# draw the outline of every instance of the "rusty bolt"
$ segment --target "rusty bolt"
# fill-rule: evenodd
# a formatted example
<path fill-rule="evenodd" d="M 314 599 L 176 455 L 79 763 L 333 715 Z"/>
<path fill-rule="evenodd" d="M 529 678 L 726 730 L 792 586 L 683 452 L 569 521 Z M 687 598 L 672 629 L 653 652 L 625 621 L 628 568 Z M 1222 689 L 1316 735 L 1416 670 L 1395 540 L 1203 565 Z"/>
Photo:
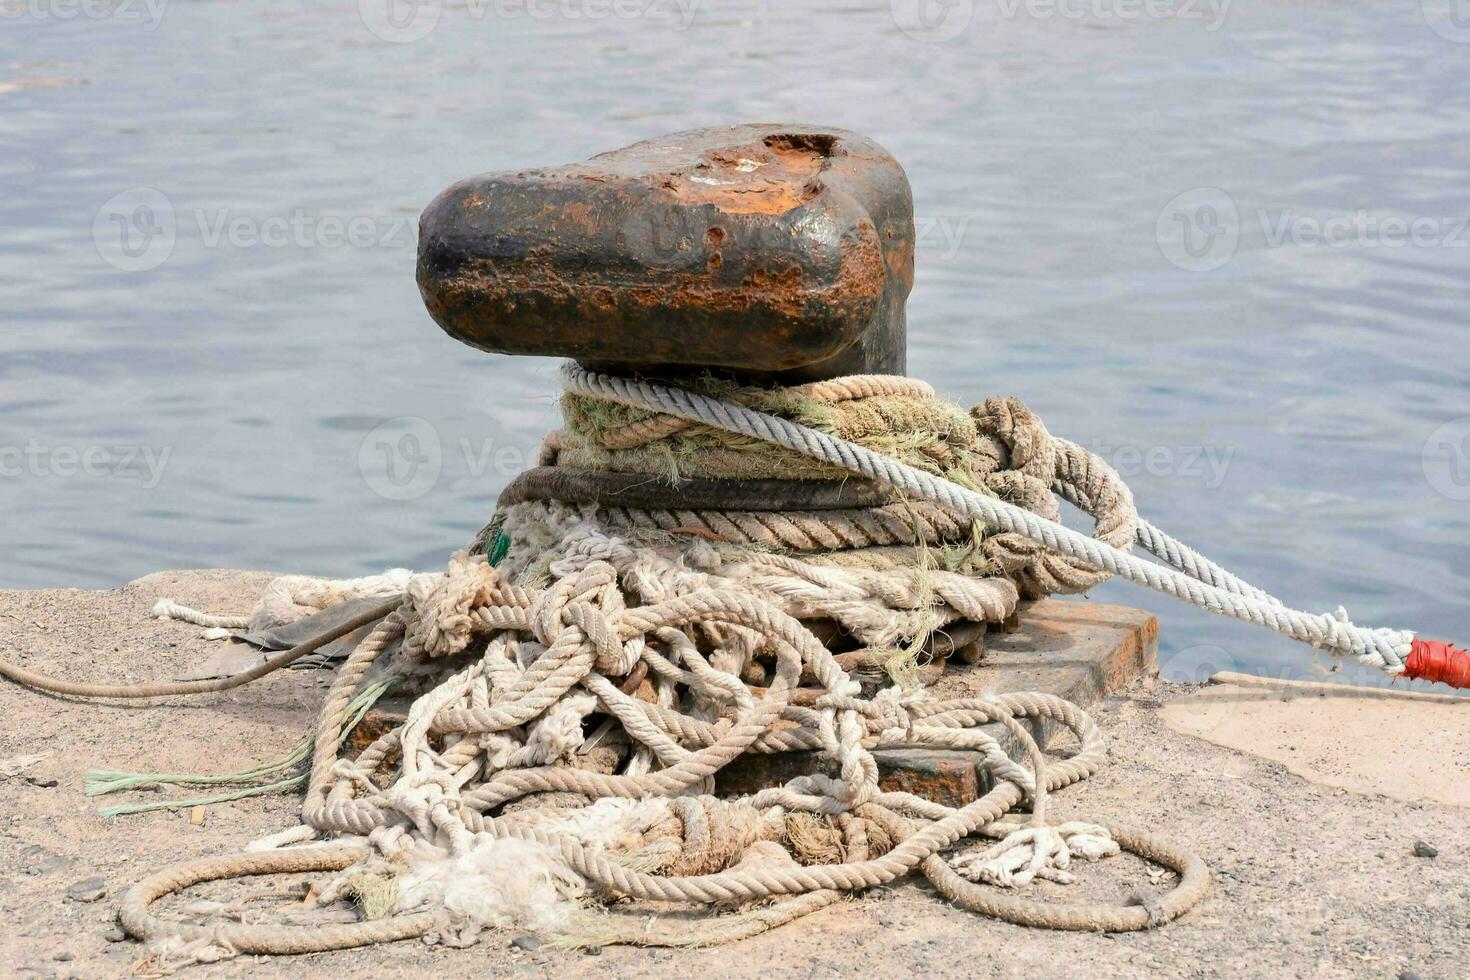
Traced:
<path fill-rule="evenodd" d="M 913 278 L 914 234 L 910 188 L 899 164 L 873 141 L 848 131 L 802 126 L 750 125 L 692 131 L 656 138 L 564 167 L 480 175 L 450 186 L 429 205 L 421 219 L 417 282 L 432 317 L 449 335 L 486 351 L 571 357 L 592 368 L 661 375 L 707 370 L 755 382 L 798 382 L 855 373 L 903 373 L 905 358 L 905 303 Z"/>

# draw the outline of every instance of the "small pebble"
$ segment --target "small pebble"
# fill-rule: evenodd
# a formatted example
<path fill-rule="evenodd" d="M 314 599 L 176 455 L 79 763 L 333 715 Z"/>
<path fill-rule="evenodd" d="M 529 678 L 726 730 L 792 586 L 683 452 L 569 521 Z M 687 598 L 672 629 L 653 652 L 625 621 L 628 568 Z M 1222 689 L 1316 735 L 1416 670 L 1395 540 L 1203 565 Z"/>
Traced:
<path fill-rule="evenodd" d="M 595 945 L 585 947 L 584 954 L 591 956 L 601 956 L 603 951 L 601 946 Z"/>
<path fill-rule="evenodd" d="M 1419 840 L 1414 843 L 1412 852 L 1414 856 L 1424 858 L 1435 858 L 1438 854 L 1438 849 L 1423 840 Z"/>
<path fill-rule="evenodd" d="M 59 962 L 69 962 L 74 958 L 74 954 L 68 950 L 61 950 L 53 954 L 52 959 Z"/>
<path fill-rule="evenodd" d="M 114 925 L 103 934 L 103 938 L 110 943 L 116 943 L 125 941 L 127 937 L 126 933 L 120 926 Z"/>
<path fill-rule="evenodd" d="M 515 948 L 530 952 L 538 950 L 542 945 L 542 941 L 533 936 L 523 935 L 514 938 L 511 942 L 511 946 Z"/>
<path fill-rule="evenodd" d="M 1398 980 L 1421 980 L 1421 976 L 1415 971 L 1411 969 L 1403 969 L 1398 974 Z"/>
<path fill-rule="evenodd" d="M 106 883 L 102 876 L 93 876 L 74 883 L 67 888 L 66 897 L 73 901 L 85 903 L 95 902 L 103 898 L 107 893 Z"/>
<path fill-rule="evenodd" d="M 205 809 L 201 806 L 194 806 L 190 812 L 190 823 L 195 826 L 203 826 L 205 821 Z"/>

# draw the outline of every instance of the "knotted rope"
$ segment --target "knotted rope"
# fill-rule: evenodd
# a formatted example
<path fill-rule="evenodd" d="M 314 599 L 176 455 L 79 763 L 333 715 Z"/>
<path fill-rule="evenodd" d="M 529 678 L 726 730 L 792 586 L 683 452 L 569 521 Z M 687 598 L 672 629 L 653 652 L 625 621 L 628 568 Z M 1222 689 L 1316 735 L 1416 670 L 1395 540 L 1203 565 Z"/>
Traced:
<path fill-rule="evenodd" d="M 1101 459 L 1052 434 L 1019 401 L 994 398 L 965 413 L 911 379 L 858 377 L 772 392 L 721 391 L 725 398 L 566 368 L 566 429 L 548 436 L 540 464 L 507 489 L 496 517 L 443 574 L 344 581 L 280 580 L 251 616 L 218 620 L 181 606 L 159 611 L 203 625 L 280 622 L 337 599 L 401 589 L 403 596 L 341 666 L 316 725 L 303 816 L 305 831 L 340 843 L 299 848 L 301 833 L 276 835 L 251 854 L 193 862 L 149 878 L 125 895 L 121 918 L 130 933 L 192 958 L 329 949 L 423 935 L 462 944 L 490 926 L 529 925 L 562 942 L 710 943 L 746 937 L 918 869 L 952 902 L 1011 922 L 1064 929 L 1141 929 L 1178 917 L 1203 896 L 1209 873 L 1193 854 L 1140 830 L 1046 821 L 1048 794 L 1092 774 L 1103 760 L 1102 735 L 1080 707 L 1042 693 L 936 699 L 911 682 L 871 689 L 853 671 L 947 628 L 1004 621 L 1022 598 L 1085 590 L 1113 574 L 1413 677 L 1421 640 L 1289 609 L 1139 518 L 1128 488 Z M 368 920 L 308 927 L 163 920 L 149 910 L 156 899 L 205 880 L 287 872 L 331 872 L 319 902 L 355 895 Z M 1052 905 L 1018 899 L 1008 891 L 1039 878 L 1066 883 L 1072 858 L 1101 858 L 1123 848 L 1178 872 L 1175 889 L 1141 906 Z M 960 808 L 881 788 L 874 750 L 900 745 L 973 751 L 995 788 Z M 368 678 L 420 691 L 405 721 L 352 758 L 340 756 L 341 735 Z M 714 796 L 719 772 L 745 754 L 816 751 L 833 765 L 739 799 Z M 585 913 L 586 903 L 614 898 L 689 903 L 739 911 L 700 924 L 648 926 Z M 1049 761 L 1023 721 L 1060 724 L 1079 742 L 1071 758 Z M 1094 517 L 1092 538 L 1062 527 L 1055 493 Z M 1432 647 L 1432 669 L 1445 678 L 1463 670 L 1460 650 Z M 999 726 L 1023 752 L 1012 760 L 988 726 Z M 981 849 L 950 851 L 976 834 L 1000 839 Z M 1151 564 L 1126 552 L 1135 541 L 1167 564 Z M 1020 822 L 1005 816 L 1023 803 L 1030 814 Z M 834 636 L 859 648 L 834 654 Z"/>

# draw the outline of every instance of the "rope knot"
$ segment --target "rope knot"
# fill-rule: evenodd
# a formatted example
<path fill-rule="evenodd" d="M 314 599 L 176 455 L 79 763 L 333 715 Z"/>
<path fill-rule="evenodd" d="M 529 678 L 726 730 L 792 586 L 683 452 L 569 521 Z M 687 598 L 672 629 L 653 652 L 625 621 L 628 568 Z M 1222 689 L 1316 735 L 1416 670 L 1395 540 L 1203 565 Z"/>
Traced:
<path fill-rule="evenodd" d="M 903 692 L 893 686 L 878 691 L 870 702 L 872 709 L 868 716 L 879 724 L 881 735 L 886 739 L 895 735 L 906 736 L 912 732 L 913 720 L 907 705 L 918 692 Z"/>
<path fill-rule="evenodd" d="M 549 648 L 561 643 L 568 628 L 575 628 L 595 652 L 596 668 L 607 675 L 618 676 L 626 674 L 638 660 L 642 648 L 641 637 L 634 635 L 625 643 L 623 637 L 625 629 L 622 618 L 626 605 L 618 585 L 616 569 L 604 561 L 593 561 L 539 593 L 531 606 L 530 625 L 538 641 Z"/>
<path fill-rule="evenodd" d="M 1002 468 L 1014 470 L 1050 484 L 1056 469 L 1056 446 L 1041 419 L 1016 397 L 992 397 L 971 408 L 971 415 L 980 433 L 994 438 L 1005 448 L 1007 457 L 1002 464 Z"/>
<path fill-rule="evenodd" d="M 451 656 L 464 650 L 472 640 L 476 627 L 474 610 L 494 603 L 499 589 L 499 578 L 495 569 L 488 565 L 484 555 L 471 556 L 462 550 L 452 556 L 447 570 L 420 599 L 410 592 L 413 611 L 404 641 L 404 653 L 416 660 Z"/>

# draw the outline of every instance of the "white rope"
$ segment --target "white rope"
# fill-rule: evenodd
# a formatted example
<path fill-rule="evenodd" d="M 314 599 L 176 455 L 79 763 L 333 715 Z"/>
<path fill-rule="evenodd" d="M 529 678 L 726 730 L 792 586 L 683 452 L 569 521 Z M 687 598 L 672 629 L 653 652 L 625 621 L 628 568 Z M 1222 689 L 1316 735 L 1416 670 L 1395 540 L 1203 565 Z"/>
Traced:
<path fill-rule="evenodd" d="M 171 598 L 164 597 L 157 600 L 149 614 L 155 618 L 178 620 L 214 630 L 222 630 L 243 629 L 248 627 L 250 620 L 249 615 L 215 615 L 182 605 Z"/>
<path fill-rule="evenodd" d="M 1342 608 L 1335 614 L 1312 614 L 1286 607 L 1144 522 L 1140 525 L 1139 540 L 1173 567 L 1166 567 L 1143 560 L 997 498 L 988 497 L 858 445 L 778 417 L 685 390 L 591 372 L 569 361 L 562 369 L 563 383 L 572 391 L 698 422 L 715 428 L 763 440 L 895 487 L 910 496 L 922 497 L 999 528 L 1024 535 L 1054 550 L 1212 612 L 1250 622 L 1317 647 L 1355 656 L 1359 661 L 1394 674 L 1401 673 L 1412 644 L 1413 632 L 1385 628 L 1369 629 L 1351 624 Z"/>

